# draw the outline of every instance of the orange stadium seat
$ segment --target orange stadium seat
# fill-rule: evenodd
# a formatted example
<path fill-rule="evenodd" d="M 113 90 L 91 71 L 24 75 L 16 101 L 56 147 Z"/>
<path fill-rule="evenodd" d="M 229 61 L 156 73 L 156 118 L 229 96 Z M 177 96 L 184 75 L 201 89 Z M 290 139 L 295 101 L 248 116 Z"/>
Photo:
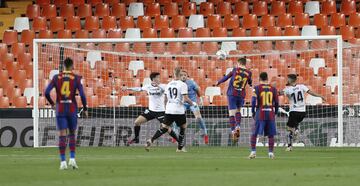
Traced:
<path fill-rule="evenodd" d="M 104 3 L 103 2 L 103 0 L 87 0 L 87 3 L 91 4 L 92 6 L 96 6 L 96 5 Z"/>
<path fill-rule="evenodd" d="M 7 97 L 0 97 L 0 108 L 8 108 L 10 105 L 9 98 Z"/>
<path fill-rule="evenodd" d="M 94 108 L 99 106 L 99 100 L 98 96 L 94 95 L 93 96 L 89 96 L 88 99 L 88 105 L 90 108 Z"/>
<path fill-rule="evenodd" d="M 210 2 L 201 2 L 200 7 L 200 14 L 203 14 L 204 16 L 208 16 L 212 14 L 214 14 L 214 4 Z"/>
<path fill-rule="evenodd" d="M 167 52 L 169 52 L 171 54 L 179 54 L 183 52 L 183 46 L 181 42 L 170 42 L 172 43 L 168 43 L 167 48 Z"/>
<path fill-rule="evenodd" d="M 0 69 L 0 73 L 1 71 L 0 76 L 0 87 L 4 87 L 4 85 L 6 85 L 8 81 L 9 77 L 8 72 L 7 70 Z"/>
<path fill-rule="evenodd" d="M 294 14 L 299 13 L 303 13 L 303 11 L 304 7 L 303 2 L 299 1 L 291 1 L 289 2 L 288 13 Z"/>
<path fill-rule="evenodd" d="M 273 27 L 268 27 L 267 30 L 267 34 L 265 35 L 270 36 L 280 36 L 282 35 L 282 31 L 281 27 L 271 26 Z"/>
<path fill-rule="evenodd" d="M 258 49 L 262 52 L 264 52 L 268 51 L 273 50 L 273 45 L 271 41 L 259 41 L 257 45 Z"/>
<path fill-rule="evenodd" d="M 92 16 L 92 8 L 90 4 L 82 4 L 80 5 L 79 6 L 77 12 L 77 16 L 81 17 L 79 18 L 84 18 L 90 16 Z"/>
<path fill-rule="evenodd" d="M 114 16 L 106 16 L 102 18 L 102 22 L 101 26 L 102 24 L 101 28 L 105 29 L 106 31 L 111 30 L 117 29 L 116 17 Z"/>
<path fill-rule="evenodd" d="M 300 27 L 301 28 L 306 25 L 310 25 L 310 21 L 309 14 L 303 13 L 297 13 L 296 15 L 295 13 L 294 24 Z"/>
<path fill-rule="evenodd" d="M 9 97 L 10 104 L 11 102 L 12 104 L 13 106 L 14 104 L 14 102 L 16 98 L 21 96 L 21 92 L 20 88 L 10 87 L 10 85 L 7 89 L 7 97 Z"/>
<path fill-rule="evenodd" d="M 47 29 L 47 21 L 45 17 L 37 17 L 33 18 L 32 30 L 36 31 L 45 30 Z"/>
<path fill-rule="evenodd" d="M 325 26 L 323 27 L 322 27 L 320 31 L 320 35 L 336 35 L 336 30 L 334 26 Z"/>
<path fill-rule="evenodd" d="M 54 0 L 53 3 L 54 4 L 58 7 L 68 4 L 68 1 L 67 0 L 63 1 L 65 0 Z"/>
<path fill-rule="evenodd" d="M 299 41 L 294 41 L 293 50 L 307 50 L 309 49 L 309 45 L 308 40 L 297 40 Z"/>
<path fill-rule="evenodd" d="M 65 5 L 61 5 L 60 8 L 60 12 L 59 16 L 63 17 L 67 17 L 65 18 L 75 16 L 74 5 L 72 4 L 63 4 Z M 59 6 L 58 4 L 57 6 Z"/>
<path fill-rule="evenodd" d="M 341 1 L 341 6 L 340 11 L 346 15 L 349 15 L 353 13 L 356 13 L 356 1 L 354 0 L 345 0 Z"/>
<path fill-rule="evenodd" d="M 180 37 L 193 37 L 193 32 L 192 28 L 182 28 L 180 29 L 179 30 L 179 34 L 178 32 L 179 36 Z"/>
<path fill-rule="evenodd" d="M 26 49 L 26 47 L 25 43 L 14 43 L 11 47 L 11 53 L 13 54 L 16 59 L 20 53 L 21 54 L 25 53 Z"/>
<path fill-rule="evenodd" d="M 210 29 L 208 28 L 200 28 L 196 29 L 195 37 L 210 37 Z"/>
<path fill-rule="evenodd" d="M 313 20 L 313 24 L 317 26 L 319 28 L 323 27 L 328 25 L 328 19 L 326 15 L 324 14 L 315 14 Z"/>
<path fill-rule="evenodd" d="M 103 29 L 100 29 L 92 31 L 92 38 L 106 38 L 106 31 Z"/>
<path fill-rule="evenodd" d="M 279 15 L 278 17 L 277 26 L 284 27 L 288 26 L 292 26 L 292 15 L 287 13 L 285 14 Z"/>
<path fill-rule="evenodd" d="M 360 13 L 354 13 L 350 14 L 348 22 L 349 25 L 355 27 L 355 28 L 360 27 Z"/>
<path fill-rule="evenodd" d="M 300 36 L 299 26 L 287 26 L 286 28 L 285 26 L 284 36 Z"/>
<path fill-rule="evenodd" d="M 112 29 L 108 31 L 108 33 L 107 37 L 110 38 L 121 38 L 123 37 L 122 33 L 123 34 L 121 29 Z"/>
<path fill-rule="evenodd" d="M 239 42 L 239 50 L 247 51 L 251 51 L 254 50 L 254 43 L 251 41 L 242 41 L 244 42 Z"/>
<path fill-rule="evenodd" d="M 170 2 L 172 3 L 168 3 L 164 5 L 164 7 L 163 14 L 166 15 L 171 16 L 169 17 L 176 16 L 179 14 L 178 4 L 175 2 Z"/>
<path fill-rule="evenodd" d="M 33 44 L 33 40 L 35 37 L 35 32 L 32 30 L 23 30 L 21 33 L 21 42 L 25 43 L 27 45 L 31 45 Z"/>
<path fill-rule="evenodd" d="M 256 14 L 258 16 L 262 16 L 268 14 L 268 6 L 266 2 L 264 1 L 255 1 L 257 2 L 253 2 L 253 7 L 252 14 Z"/>
<path fill-rule="evenodd" d="M 69 0 L 70 5 L 71 4 L 75 4 L 73 5 L 78 6 L 85 4 L 85 0 Z"/>
<path fill-rule="evenodd" d="M 225 15 L 224 20 L 224 24 L 225 28 L 229 29 L 233 29 L 238 28 L 240 24 L 240 20 L 238 16 L 233 14 L 229 14 L 231 15 Z"/>
<path fill-rule="evenodd" d="M 355 31 L 353 27 L 348 25 L 340 27 L 340 34 L 342 35 L 342 39 L 345 40 L 349 40 L 355 38 Z"/>
<path fill-rule="evenodd" d="M 190 54 L 199 54 L 201 51 L 201 43 L 199 42 L 188 42 L 185 48 L 185 51 Z"/>
<path fill-rule="evenodd" d="M 57 38 L 72 38 L 72 34 L 71 30 L 66 29 L 64 30 L 59 30 L 57 34 Z"/>
<path fill-rule="evenodd" d="M 158 3 L 150 3 L 152 4 L 148 4 L 146 7 L 145 15 L 151 16 L 154 17 L 160 15 L 161 15 L 160 8 L 160 4 Z"/>
<path fill-rule="evenodd" d="M 204 42 L 203 44 L 203 48 L 202 46 L 204 52 L 206 52 L 208 54 L 214 54 L 219 50 L 218 47 L 218 43 L 216 42 Z"/>
<path fill-rule="evenodd" d="M 326 1 L 322 1 L 321 6 L 321 12 L 324 14 L 332 14 L 337 12 L 336 7 L 336 1 L 334 0 L 324 0 Z"/>
<path fill-rule="evenodd" d="M 124 30 L 126 30 L 128 28 L 135 28 L 135 25 L 134 20 L 132 16 L 124 16 L 126 17 L 121 17 L 119 23 L 120 28 Z"/>
<path fill-rule="evenodd" d="M 4 43 L 0 43 L 0 58 L 8 52 L 8 48 L 6 44 Z M 0 65 L 0 71 L 2 69 Z M 1 62 L 0 64 L 1 66 Z"/>
<path fill-rule="evenodd" d="M 50 4 L 42 6 L 41 16 L 46 17 L 48 19 L 53 18 L 57 16 L 57 7 L 53 4 Z"/>
<path fill-rule="evenodd" d="M 111 14 L 113 16 L 118 17 L 116 18 L 125 17 L 127 15 L 126 6 L 124 3 L 116 3 L 112 5 Z"/>
<path fill-rule="evenodd" d="M 95 16 L 97 16 L 102 17 L 111 15 L 110 14 L 110 9 L 108 4 L 104 3 L 98 3 L 95 7 Z"/>
<path fill-rule="evenodd" d="M 175 29 L 176 30 L 180 29 L 181 28 L 185 28 L 186 26 L 186 20 L 185 16 L 181 15 L 175 15 L 177 16 L 173 16 L 171 20 L 171 27 Z"/>
<path fill-rule="evenodd" d="M 75 38 L 89 38 L 89 34 L 88 30 L 79 30 L 75 32 Z"/>
<path fill-rule="evenodd" d="M 14 100 L 13 106 L 15 106 L 17 108 L 26 108 L 27 106 L 27 102 L 26 97 L 22 96 L 18 97 L 17 96 Z"/>
<path fill-rule="evenodd" d="M 184 2 L 182 5 L 182 15 L 187 16 L 193 15 L 196 14 L 196 3 L 194 2 Z"/>
<path fill-rule="evenodd" d="M 99 17 L 95 16 L 88 16 L 90 17 L 86 17 L 85 20 L 85 29 L 89 31 L 93 31 L 99 29 L 99 25 L 100 21 L 99 22 Z"/>
<path fill-rule="evenodd" d="M 228 33 L 226 28 L 218 27 L 216 28 L 214 28 L 212 34 L 213 37 L 227 37 Z"/>
<path fill-rule="evenodd" d="M 336 28 L 340 28 L 338 27 L 344 26 L 346 25 L 345 16 L 345 14 L 341 13 L 333 13 L 335 14 L 331 14 L 330 23 L 330 25 L 335 27 Z"/>
<path fill-rule="evenodd" d="M 147 16 L 139 16 L 137 20 L 137 27 L 141 29 L 142 30 L 148 28 L 152 28 L 152 22 L 151 17 L 146 15 Z"/>
<path fill-rule="evenodd" d="M 61 31 L 59 30 L 64 30 L 64 18 L 62 17 L 54 17 L 50 19 L 50 28 L 49 26 L 50 30 L 52 30 L 54 32 Z"/>
<path fill-rule="evenodd" d="M 265 27 L 265 28 L 275 26 L 275 17 L 272 15 L 268 14 L 266 15 L 265 15 L 261 17 L 260 26 Z"/>
<path fill-rule="evenodd" d="M 25 82 L 26 76 L 26 71 L 24 70 L 16 70 L 15 74 L 14 72 L 14 76 L 13 78 L 15 82 L 15 83 L 18 87 L 24 80 Z"/>
<path fill-rule="evenodd" d="M 73 17 L 68 17 L 66 21 L 66 26 L 65 28 L 70 30 L 73 31 L 81 30 L 81 24 L 80 17 L 76 16 L 71 16 Z"/>
<path fill-rule="evenodd" d="M 243 16 L 249 14 L 249 6 L 248 2 L 244 1 L 238 1 L 240 2 L 236 2 L 234 5 L 234 14 L 238 15 L 239 16 Z"/>
<path fill-rule="evenodd" d="M 265 36 L 265 29 L 262 27 L 252 27 L 250 30 L 250 36 L 254 37 L 257 36 Z"/>
<path fill-rule="evenodd" d="M 222 15 L 228 15 L 232 13 L 232 9 L 231 4 L 230 2 L 219 2 L 217 5 L 217 9 L 216 13 Z"/>
<path fill-rule="evenodd" d="M 232 32 L 232 36 L 235 37 L 245 37 L 246 35 L 246 29 L 242 28 L 234 28 Z"/>
<path fill-rule="evenodd" d="M 17 34 L 18 35 L 17 31 L 13 30 L 6 30 L 3 35 L 3 37 L 2 42 L 6 44 L 7 45 L 11 45 L 18 42 L 18 38 Z"/>
<path fill-rule="evenodd" d="M 217 14 L 212 14 L 214 15 L 208 15 L 207 22 L 207 27 L 211 29 L 215 28 L 222 27 L 222 23 L 221 16 Z"/>
<path fill-rule="evenodd" d="M 26 16 L 30 19 L 34 19 L 35 17 L 39 17 L 40 15 L 40 6 L 36 4 L 29 4 L 27 7 L 26 12 Z"/>
<path fill-rule="evenodd" d="M 227 105 L 228 101 L 227 103 L 227 96 L 221 95 L 215 95 L 213 98 L 212 103 L 211 101 L 211 106 L 222 106 Z"/>
<path fill-rule="evenodd" d="M 169 17 L 165 15 L 157 15 L 159 16 L 155 16 L 154 27 L 154 28 L 159 30 L 163 28 L 169 28 Z"/>
<path fill-rule="evenodd" d="M 175 32 L 173 28 L 164 28 L 160 29 L 160 38 L 175 38 Z"/>
<path fill-rule="evenodd" d="M 143 31 L 143 38 L 157 38 L 157 30 L 156 30 L 153 28 L 145 28 Z"/>
<path fill-rule="evenodd" d="M 255 14 L 247 14 L 249 15 L 244 15 L 243 18 L 243 22 L 242 26 L 246 29 L 253 28 L 251 27 L 256 27 L 258 26 L 258 22 L 257 17 Z"/>
<path fill-rule="evenodd" d="M 282 14 L 286 13 L 286 11 L 285 2 L 283 1 L 272 1 L 271 6 L 271 14 L 277 16 L 281 15 Z"/>

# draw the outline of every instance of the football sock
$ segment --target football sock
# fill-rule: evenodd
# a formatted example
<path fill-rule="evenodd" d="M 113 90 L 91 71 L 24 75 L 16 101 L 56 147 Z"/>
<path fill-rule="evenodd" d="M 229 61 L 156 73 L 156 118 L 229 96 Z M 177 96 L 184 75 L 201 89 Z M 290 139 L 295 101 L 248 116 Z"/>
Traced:
<path fill-rule="evenodd" d="M 70 134 L 68 135 L 69 141 L 70 157 L 71 158 L 75 158 L 75 151 L 76 145 L 75 138 L 75 134 Z"/>
<path fill-rule="evenodd" d="M 153 137 L 151 139 L 152 142 L 157 139 L 169 130 L 166 128 L 159 128 L 161 129 L 157 130 Z"/>
<path fill-rule="evenodd" d="M 205 120 L 202 118 L 196 118 L 196 119 L 199 124 L 200 128 L 204 131 L 204 135 L 207 135 L 207 129 L 205 124 Z"/>
<path fill-rule="evenodd" d="M 234 116 L 230 116 L 229 119 L 231 131 L 234 131 L 235 130 L 236 120 L 235 122 L 235 117 Z"/>
<path fill-rule="evenodd" d="M 66 161 L 65 153 L 66 149 L 66 136 L 59 136 L 59 152 L 61 161 Z"/>
<path fill-rule="evenodd" d="M 293 132 L 291 131 L 289 131 L 288 138 L 288 147 L 291 147 L 292 146 Z"/>
<path fill-rule="evenodd" d="M 134 127 L 135 139 L 139 139 L 139 135 L 141 127 L 142 126 L 137 126 L 135 125 Z"/>
<path fill-rule="evenodd" d="M 173 138 L 178 142 L 179 142 L 179 140 L 174 130 L 170 130 L 172 131 L 168 134 Z"/>
<path fill-rule="evenodd" d="M 239 127 L 240 127 L 241 121 L 241 114 L 242 113 L 238 112 L 236 114 L 236 126 Z"/>
<path fill-rule="evenodd" d="M 269 152 L 273 152 L 274 146 L 274 136 L 268 136 L 269 144 Z"/>
<path fill-rule="evenodd" d="M 251 151 L 254 151 L 255 153 L 256 149 L 256 145 L 257 135 L 251 135 L 250 141 L 251 145 Z"/>
<path fill-rule="evenodd" d="M 178 149 L 181 150 L 185 145 L 185 128 L 180 127 L 179 138 Z"/>

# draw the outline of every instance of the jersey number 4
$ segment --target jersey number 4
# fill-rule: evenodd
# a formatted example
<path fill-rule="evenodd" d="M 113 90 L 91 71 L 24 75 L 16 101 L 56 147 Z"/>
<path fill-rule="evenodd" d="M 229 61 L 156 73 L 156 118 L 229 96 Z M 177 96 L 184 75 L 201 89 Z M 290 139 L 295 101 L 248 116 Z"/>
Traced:
<path fill-rule="evenodd" d="M 70 85 L 69 81 L 65 81 L 62 83 L 61 90 L 61 94 L 66 97 L 70 97 L 69 96 L 71 92 L 70 89 Z"/>
<path fill-rule="evenodd" d="M 177 88 L 173 88 L 169 87 L 168 91 L 169 89 L 169 94 L 171 99 L 176 99 L 178 94 L 178 92 Z"/>
<path fill-rule="evenodd" d="M 294 103 L 295 104 L 300 101 L 301 102 L 303 102 L 303 98 L 304 100 L 302 92 L 300 90 L 297 94 L 297 97 L 295 93 L 292 93 L 291 95 L 292 99 L 293 97 Z"/>

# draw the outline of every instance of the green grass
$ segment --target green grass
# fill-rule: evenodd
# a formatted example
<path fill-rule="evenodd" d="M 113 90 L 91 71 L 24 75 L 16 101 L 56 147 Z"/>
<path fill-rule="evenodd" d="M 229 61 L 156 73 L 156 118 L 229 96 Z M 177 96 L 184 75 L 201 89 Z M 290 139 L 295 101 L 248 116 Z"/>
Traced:
<path fill-rule="evenodd" d="M 298 148 L 291 152 L 284 152 L 282 148 L 276 149 L 276 160 L 268 160 L 265 147 L 258 149 L 258 159 L 251 160 L 247 159 L 248 149 L 231 147 L 227 148 L 215 148 L 197 147 L 189 148 L 189 153 L 174 153 L 175 148 L 156 148 L 149 152 L 145 152 L 143 148 L 138 147 L 128 148 L 121 148 L 78 148 L 77 159 L 80 170 L 73 170 L 59 171 L 59 162 L 56 148 L 41 148 L 37 149 L 29 148 L 0 148 L 0 185 L 37 185 L 61 186 L 68 185 L 93 185 L 104 186 L 108 185 L 137 186 L 143 185 L 170 186 L 228 186 L 239 185 L 250 186 L 254 185 L 295 186 L 307 186 L 311 185 L 318 186 L 353 186 L 360 185 L 360 148 Z"/>

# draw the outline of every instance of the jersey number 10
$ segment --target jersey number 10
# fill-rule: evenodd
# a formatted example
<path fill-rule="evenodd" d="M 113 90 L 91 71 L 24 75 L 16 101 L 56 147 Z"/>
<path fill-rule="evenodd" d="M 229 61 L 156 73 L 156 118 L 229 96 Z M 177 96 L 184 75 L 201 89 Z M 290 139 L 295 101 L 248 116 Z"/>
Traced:
<path fill-rule="evenodd" d="M 273 94 L 272 92 L 268 92 L 264 91 L 260 93 L 261 99 L 262 97 L 262 102 L 263 106 L 271 106 L 273 101 Z"/>

